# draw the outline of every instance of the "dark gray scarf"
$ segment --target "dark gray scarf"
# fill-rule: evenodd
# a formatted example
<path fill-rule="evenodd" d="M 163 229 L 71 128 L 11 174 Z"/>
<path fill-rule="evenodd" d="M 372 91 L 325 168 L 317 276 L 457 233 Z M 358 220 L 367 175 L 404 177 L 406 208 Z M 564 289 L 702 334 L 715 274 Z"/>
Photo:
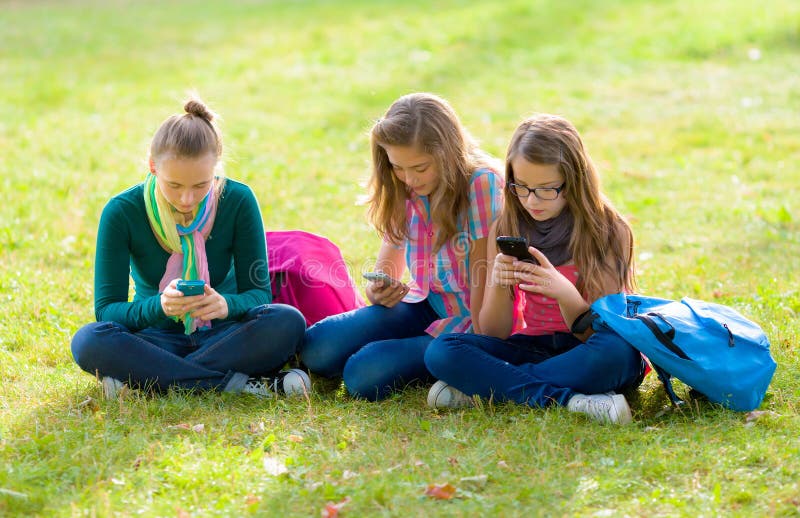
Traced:
<path fill-rule="evenodd" d="M 530 245 L 541 251 L 555 267 L 568 263 L 572 256 L 569 245 L 573 227 L 573 217 L 568 207 L 565 207 L 559 215 L 554 218 L 544 221 L 536 221 L 526 213 L 525 219 L 520 222 L 520 230 L 523 236 L 527 238 Z"/>

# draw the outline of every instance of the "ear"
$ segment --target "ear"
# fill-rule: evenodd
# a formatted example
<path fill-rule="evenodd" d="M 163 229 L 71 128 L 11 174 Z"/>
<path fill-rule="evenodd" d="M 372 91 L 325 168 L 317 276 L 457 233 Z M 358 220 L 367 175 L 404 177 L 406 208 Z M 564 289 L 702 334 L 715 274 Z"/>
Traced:
<path fill-rule="evenodd" d="M 150 157 L 149 160 L 149 168 L 151 173 L 155 175 L 156 174 L 155 163 L 152 157 Z"/>

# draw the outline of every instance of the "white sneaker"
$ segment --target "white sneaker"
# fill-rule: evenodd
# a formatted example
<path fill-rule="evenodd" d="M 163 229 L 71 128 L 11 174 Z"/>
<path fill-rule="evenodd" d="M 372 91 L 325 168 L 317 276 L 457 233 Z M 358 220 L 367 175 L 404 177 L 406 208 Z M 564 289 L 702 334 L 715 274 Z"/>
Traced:
<path fill-rule="evenodd" d="M 276 379 L 276 385 L 278 380 L 283 380 L 280 384 L 281 390 L 279 391 L 288 396 L 311 394 L 311 381 L 309 375 L 303 370 L 294 368 L 286 371 L 282 371 Z"/>
<path fill-rule="evenodd" d="M 251 394 L 264 398 L 270 398 L 276 395 L 296 396 L 310 393 L 311 389 L 311 382 L 308 374 L 300 369 L 290 369 L 285 371 L 281 371 L 275 378 L 250 378 L 242 389 L 242 392 Z"/>
<path fill-rule="evenodd" d="M 445 382 L 440 380 L 434 383 L 428 393 L 427 402 L 428 406 L 435 408 L 460 408 L 473 405 L 473 399 Z"/>
<path fill-rule="evenodd" d="M 111 400 L 116 399 L 118 394 L 125 386 L 123 382 L 117 379 L 108 376 L 104 376 L 101 381 L 104 397 L 106 399 Z"/>
<path fill-rule="evenodd" d="M 570 411 L 583 413 L 596 420 L 603 422 L 607 422 L 619 424 L 629 424 L 632 420 L 631 412 L 624 395 L 620 394 L 608 393 L 610 394 L 596 394 L 590 395 L 576 394 L 568 401 L 567 408 Z"/>

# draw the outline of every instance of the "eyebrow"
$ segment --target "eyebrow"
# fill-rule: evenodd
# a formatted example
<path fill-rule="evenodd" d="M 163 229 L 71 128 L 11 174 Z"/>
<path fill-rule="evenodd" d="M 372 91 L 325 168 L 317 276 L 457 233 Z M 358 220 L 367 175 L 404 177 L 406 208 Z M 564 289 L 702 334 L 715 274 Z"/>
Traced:
<path fill-rule="evenodd" d="M 428 160 L 427 161 L 413 165 L 408 166 L 406 169 L 417 169 L 429 166 L 431 162 L 432 161 Z M 402 167 L 397 164 L 389 162 L 391 163 L 393 167 Z"/>
<path fill-rule="evenodd" d="M 515 179 L 512 183 L 513 183 L 527 187 L 532 188 L 556 188 L 554 187 L 547 187 L 546 184 L 556 184 L 560 185 L 561 180 L 557 180 L 547 181 L 540 184 L 536 184 L 536 186 L 532 187 L 526 183 L 522 181 Z"/>
<path fill-rule="evenodd" d="M 210 179 L 209 181 L 200 182 L 195 184 L 190 185 L 193 187 L 198 187 L 206 185 L 210 183 Z M 166 180 L 167 184 L 180 186 L 184 185 L 179 182 L 175 181 Z"/>

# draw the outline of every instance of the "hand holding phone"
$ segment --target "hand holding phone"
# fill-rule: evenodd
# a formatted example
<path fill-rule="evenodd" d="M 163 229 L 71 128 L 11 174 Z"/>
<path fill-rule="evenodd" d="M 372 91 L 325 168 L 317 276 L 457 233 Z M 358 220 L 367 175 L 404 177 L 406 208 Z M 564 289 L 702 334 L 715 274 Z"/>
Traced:
<path fill-rule="evenodd" d="M 501 253 L 512 256 L 521 261 L 529 262 L 533 264 L 538 264 L 538 261 L 529 253 L 527 239 L 522 237 L 506 236 L 498 236 L 496 239 L 497 246 Z"/>
<path fill-rule="evenodd" d="M 176 284 L 176 289 L 182 292 L 185 296 L 202 295 L 204 294 L 205 280 L 179 280 Z"/>

